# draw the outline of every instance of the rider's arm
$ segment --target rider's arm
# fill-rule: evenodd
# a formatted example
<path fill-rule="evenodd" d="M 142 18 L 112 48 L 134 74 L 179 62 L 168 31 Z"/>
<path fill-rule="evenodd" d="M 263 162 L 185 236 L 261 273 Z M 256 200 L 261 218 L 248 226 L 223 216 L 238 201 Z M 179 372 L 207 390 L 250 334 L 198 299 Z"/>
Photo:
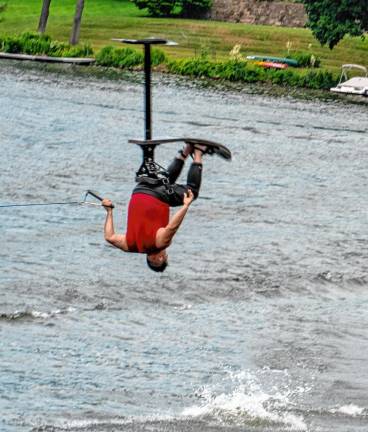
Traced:
<path fill-rule="evenodd" d="M 188 189 L 188 193 L 184 193 L 183 205 L 179 211 L 172 217 L 167 226 L 158 230 L 156 236 L 156 247 L 160 248 L 164 248 L 169 246 L 174 236 L 178 230 L 187 212 L 190 205 L 194 198 L 192 191 Z"/>
<path fill-rule="evenodd" d="M 105 207 L 107 213 L 104 228 L 104 236 L 105 240 L 114 246 L 128 253 L 128 246 L 126 240 L 126 235 L 116 234 L 114 229 L 113 214 L 113 210 L 111 206 L 112 204 L 110 200 L 104 199 L 101 204 Z"/>

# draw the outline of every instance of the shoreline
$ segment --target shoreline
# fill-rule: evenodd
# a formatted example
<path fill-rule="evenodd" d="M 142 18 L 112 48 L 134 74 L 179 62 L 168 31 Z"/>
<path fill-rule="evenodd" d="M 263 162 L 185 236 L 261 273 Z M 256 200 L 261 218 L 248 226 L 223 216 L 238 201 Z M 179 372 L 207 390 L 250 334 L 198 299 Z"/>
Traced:
<path fill-rule="evenodd" d="M 319 90 L 297 87 L 291 87 L 283 86 L 261 82 L 257 83 L 234 82 L 230 81 L 206 78 L 194 78 L 187 76 L 179 75 L 164 71 L 159 68 L 153 68 L 153 77 L 159 77 L 160 82 L 170 81 L 170 84 L 226 92 L 230 92 L 243 93 L 251 95 L 267 96 L 275 98 L 279 98 L 288 97 L 297 100 L 331 102 L 346 105 L 358 105 L 368 106 L 368 97 L 334 94 L 327 90 Z M 134 68 L 134 70 L 123 70 L 112 67 L 106 67 L 94 65 L 80 65 L 57 63 L 44 63 L 29 61 L 4 59 L 0 58 L 0 69 L 14 68 L 21 71 L 34 70 L 53 75 L 62 75 L 72 77 L 85 77 L 97 79 L 105 79 L 113 82 L 122 79 L 136 83 L 143 83 L 143 68 Z"/>

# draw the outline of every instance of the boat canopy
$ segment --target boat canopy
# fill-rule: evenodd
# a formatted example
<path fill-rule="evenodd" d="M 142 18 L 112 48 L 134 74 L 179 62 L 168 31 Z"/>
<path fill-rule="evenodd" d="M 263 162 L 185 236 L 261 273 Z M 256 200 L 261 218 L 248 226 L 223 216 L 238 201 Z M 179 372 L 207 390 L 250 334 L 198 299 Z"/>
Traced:
<path fill-rule="evenodd" d="M 362 71 L 365 75 L 363 76 L 368 77 L 368 71 L 366 67 L 361 65 L 355 64 L 345 64 L 343 65 L 342 66 L 342 70 L 340 78 L 339 85 L 344 79 L 345 81 L 349 79 L 348 74 L 348 72 L 354 69 Z"/>

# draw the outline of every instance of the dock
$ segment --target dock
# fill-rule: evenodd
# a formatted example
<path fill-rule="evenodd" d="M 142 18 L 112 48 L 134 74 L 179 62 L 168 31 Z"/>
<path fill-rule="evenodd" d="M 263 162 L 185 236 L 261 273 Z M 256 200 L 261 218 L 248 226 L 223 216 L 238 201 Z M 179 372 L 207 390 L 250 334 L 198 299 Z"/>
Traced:
<path fill-rule="evenodd" d="M 54 57 L 39 55 L 35 55 L 21 54 L 0 52 L 0 59 L 2 59 L 32 61 L 51 63 L 60 63 L 80 65 L 90 65 L 97 61 L 93 58 L 84 58 L 62 57 Z"/>

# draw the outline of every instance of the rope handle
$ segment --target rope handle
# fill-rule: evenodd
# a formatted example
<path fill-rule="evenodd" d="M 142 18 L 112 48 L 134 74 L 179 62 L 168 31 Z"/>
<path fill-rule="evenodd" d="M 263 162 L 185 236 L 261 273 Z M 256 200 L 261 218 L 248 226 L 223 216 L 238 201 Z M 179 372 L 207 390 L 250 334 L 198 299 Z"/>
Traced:
<path fill-rule="evenodd" d="M 87 190 L 87 192 L 86 196 L 90 195 L 97 199 L 98 200 L 102 202 L 103 200 L 103 198 L 96 193 L 97 192 L 91 190 Z M 111 206 L 105 206 L 107 207 L 111 207 L 112 209 L 116 207 L 112 204 Z"/>

